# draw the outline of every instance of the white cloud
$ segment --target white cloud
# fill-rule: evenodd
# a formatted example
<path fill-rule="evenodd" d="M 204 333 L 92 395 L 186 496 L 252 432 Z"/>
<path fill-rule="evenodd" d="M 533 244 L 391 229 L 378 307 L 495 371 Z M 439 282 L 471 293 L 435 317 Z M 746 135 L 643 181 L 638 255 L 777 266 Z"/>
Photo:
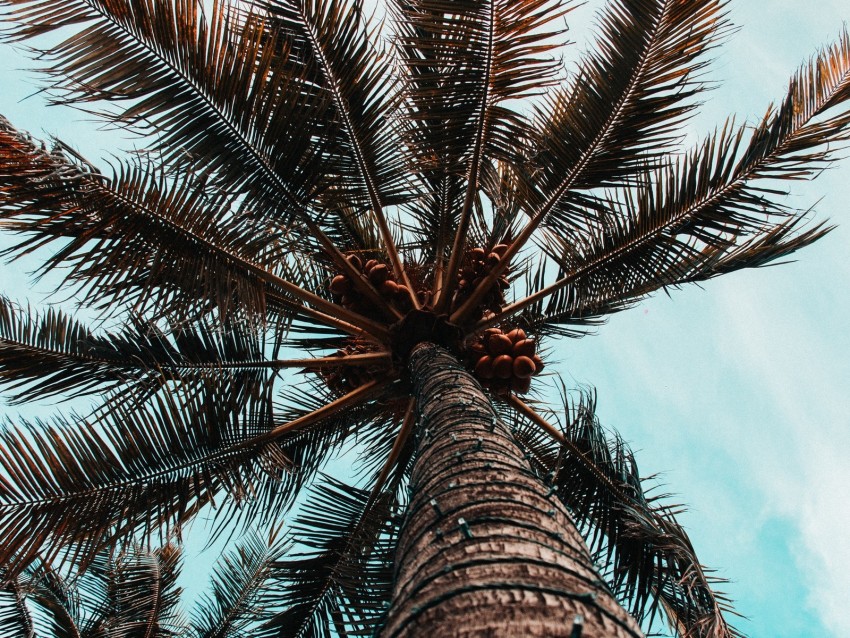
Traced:
<path fill-rule="evenodd" d="M 819 615 L 828 629 L 836 636 L 850 635 L 850 616 L 846 612 L 846 594 L 850 589 L 850 512 L 847 506 L 847 487 L 850 483 L 850 419 L 846 410 L 846 388 L 850 386 L 850 374 L 844 357 L 835 355 L 834 333 L 819 330 L 817 321 L 799 315 L 799 310 L 791 306 L 784 308 L 784 318 L 769 307 L 776 302 L 762 286 L 726 287 L 718 293 L 726 329 L 721 334 L 723 350 L 741 359 L 740 370 L 747 385 L 762 388 L 772 406 L 769 425 L 773 431 L 771 436 L 754 439 L 743 437 L 727 441 L 729 452 L 750 464 L 750 475 L 763 492 L 769 513 L 792 521 L 799 535 L 795 556 L 809 594 L 807 602 Z"/>

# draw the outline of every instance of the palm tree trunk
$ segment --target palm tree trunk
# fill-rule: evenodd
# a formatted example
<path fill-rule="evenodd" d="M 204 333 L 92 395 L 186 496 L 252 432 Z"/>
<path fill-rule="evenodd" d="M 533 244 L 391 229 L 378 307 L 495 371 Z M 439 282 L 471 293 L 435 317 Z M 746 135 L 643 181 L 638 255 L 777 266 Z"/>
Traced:
<path fill-rule="evenodd" d="M 638 625 L 611 595 L 593 565 L 591 557 L 567 510 L 532 470 L 475 380 L 443 349 L 428 343 L 418 345 L 410 356 L 409 369 L 419 412 L 417 451 L 411 479 L 411 503 L 398 546 L 393 600 L 382 636 L 386 638 L 415 637 L 466 637 L 614 638 L 643 636 Z"/>

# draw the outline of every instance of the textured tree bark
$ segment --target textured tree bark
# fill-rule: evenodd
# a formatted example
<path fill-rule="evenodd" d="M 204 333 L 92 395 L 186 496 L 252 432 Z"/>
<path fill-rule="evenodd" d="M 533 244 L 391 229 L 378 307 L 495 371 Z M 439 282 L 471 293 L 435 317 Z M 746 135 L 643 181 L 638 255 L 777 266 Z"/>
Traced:
<path fill-rule="evenodd" d="M 618 638 L 643 636 L 637 624 L 614 599 L 592 564 L 590 554 L 565 507 L 534 473 L 475 380 L 462 369 L 451 354 L 432 344 L 419 344 L 411 354 L 409 366 L 419 413 L 417 449 L 411 482 L 411 503 L 398 546 L 393 599 L 382 638 L 512 637 L 545 638 Z"/>

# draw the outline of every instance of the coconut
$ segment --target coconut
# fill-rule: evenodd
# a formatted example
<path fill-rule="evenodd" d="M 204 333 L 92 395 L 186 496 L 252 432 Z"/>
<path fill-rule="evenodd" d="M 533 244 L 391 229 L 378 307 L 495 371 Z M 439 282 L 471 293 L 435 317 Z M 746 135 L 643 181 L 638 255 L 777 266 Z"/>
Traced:
<path fill-rule="evenodd" d="M 355 254 L 350 254 L 346 256 L 348 260 L 355 269 L 359 270 L 363 270 L 363 263 L 359 256 Z"/>
<path fill-rule="evenodd" d="M 493 247 L 492 252 L 502 257 L 508 249 L 508 245 L 503 243 L 499 243 Z"/>
<path fill-rule="evenodd" d="M 369 278 L 373 284 L 380 285 L 389 278 L 389 272 L 388 267 L 384 264 L 377 264 L 369 271 Z"/>
<path fill-rule="evenodd" d="M 511 386 L 514 392 L 522 394 L 527 393 L 530 389 L 531 381 L 530 377 L 526 378 L 514 377 L 511 381 Z"/>
<path fill-rule="evenodd" d="M 516 356 L 520 356 L 533 357 L 536 350 L 536 344 L 534 340 L 530 339 L 523 339 L 513 344 L 512 353 Z"/>
<path fill-rule="evenodd" d="M 493 366 L 494 374 L 497 378 L 508 379 L 512 376 L 513 370 L 513 358 L 508 354 L 501 354 L 503 355 L 496 356 L 493 361 Z"/>
<path fill-rule="evenodd" d="M 522 378 L 528 378 L 532 376 L 536 370 L 535 362 L 530 357 L 524 356 L 518 356 L 513 361 L 513 373 L 515 377 Z"/>
<path fill-rule="evenodd" d="M 365 264 L 363 270 L 368 274 L 371 270 L 372 268 L 378 264 L 377 260 L 373 259 L 369 259 Z"/>
<path fill-rule="evenodd" d="M 513 343 L 516 343 L 527 338 L 527 336 L 524 330 L 520 328 L 516 328 L 506 333 Z"/>
<path fill-rule="evenodd" d="M 492 251 L 487 257 L 486 264 L 491 267 L 495 267 L 499 263 L 501 259 L 500 255 Z"/>
<path fill-rule="evenodd" d="M 505 334 L 492 334 L 487 341 L 487 348 L 491 355 L 496 356 L 510 353 L 513 345 L 510 339 Z"/>
<path fill-rule="evenodd" d="M 535 374 L 539 373 L 543 370 L 545 366 L 541 357 L 537 354 L 532 355 L 532 359 L 535 365 Z"/>
<path fill-rule="evenodd" d="M 333 278 L 329 287 L 331 292 L 335 295 L 342 296 L 350 290 L 350 281 L 344 274 L 338 274 Z"/>
<path fill-rule="evenodd" d="M 493 361 L 490 356 L 485 355 L 479 359 L 475 366 L 474 371 L 475 374 L 478 378 L 487 380 L 493 378 L 494 374 Z"/>
<path fill-rule="evenodd" d="M 474 261 L 483 261 L 486 254 L 484 248 L 476 247 L 471 250 L 469 254 Z"/>
<path fill-rule="evenodd" d="M 395 281 L 387 279 L 380 285 L 380 289 L 381 293 L 387 296 L 394 296 L 398 290 L 398 286 Z"/>

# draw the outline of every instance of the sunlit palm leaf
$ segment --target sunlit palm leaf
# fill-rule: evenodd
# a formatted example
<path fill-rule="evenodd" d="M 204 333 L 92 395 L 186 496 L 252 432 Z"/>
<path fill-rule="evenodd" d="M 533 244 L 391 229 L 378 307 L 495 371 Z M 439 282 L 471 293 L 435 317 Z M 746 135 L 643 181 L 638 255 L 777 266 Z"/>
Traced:
<path fill-rule="evenodd" d="M 600 220 L 583 244 L 556 238 L 557 248 L 552 251 L 565 273 L 556 284 L 544 288 L 538 299 L 564 289 L 560 295 L 551 297 L 546 314 L 567 316 L 609 312 L 612 305 L 633 302 L 657 288 L 702 280 L 739 268 L 764 265 L 773 259 L 783 257 L 821 237 L 827 230 L 822 224 L 800 231 L 806 212 L 790 209 L 777 202 L 778 186 L 766 180 L 812 178 L 850 137 L 850 38 L 845 34 L 840 41 L 807 64 L 792 80 L 788 96 L 779 108 L 771 109 L 747 139 L 747 129 L 728 127 L 699 146 L 673 167 L 659 171 L 652 182 Z"/>
<path fill-rule="evenodd" d="M 280 228 L 252 217 L 249 211 L 238 209 L 234 198 L 214 194 L 191 176 L 177 183 L 150 165 L 126 166 L 110 179 L 58 152 L 48 153 L 0 119 L 0 186 L 3 190 L 3 227 L 28 236 L 9 252 L 14 255 L 26 254 L 52 242 L 61 242 L 62 246 L 44 263 L 43 270 L 70 265 L 66 278 L 85 288 L 90 300 L 105 305 L 116 301 L 169 309 L 216 305 L 225 316 L 234 305 L 255 315 L 265 310 L 266 290 L 261 277 L 297 276 L 301 285 L 315 287 L 316 273 L 299 272 L 291 255 L 293 247 Z"/>
<path fill-rule="evenodd" d="M 668 148 L 693 105 L 688 100 L 703 88 L 694 74 L 706 63 L 699 59 L 727 29 L 722 0 L 618 0 L 608 3 L 600 19 L 601 32 L 591 52 L 585 57 L 571 84 L 549 96 L 549 106 L 537 117 L 533 165 L 525 167 L 528 200 L 525 207 L 530 219 L 507 250 L 499 268 L 493 269 L 451 319 L 462 322 L 520 249 L 525 246 L 542 223 L 570 242 L 595 215 L 596 206 L 588 208 L 588 191 L 606 185 L 620 185 L 644 181 L 646 161 L 657 161 L 663 149 Z"/>
<path fill-rule="evenodd" d="M 88 594 L 93 591 L 106 593 L 100 605 L 95 607 L 93 617 L 86 621 L 85 635 L 98 636 L 120 635 L 129 638 L 144 638 L 155 636 L 165 638 L 175 638 L 185 635 L 186 622 L 179 606 L 180 589 L 177 585 L 181 564 L 181 552 L 173 545 L 167 545 L 152 552 L 133 546 L 122 549 L 117 555 L 104 556 L 94 562 L 86 577 L 78 581 L 85 598 L 92 598 Z M 90 581 L 97 580 L 102 582 L 94 584 Z"/>
<path fill-rule="evenodd" d="M 526 122 L 520 114 L 504 105 L 506 101 L 538 93 L 555 79 L 559 64 L 550 53 L 557 44 L 554 40 L 563 31 L 552 25 L 567 12 L 566 3 L 556 0 L 471 0 L 460 2 L 446 2 L 442 0 L 395 1 L 397 44 L 406 73 L 405 102 L 408 112 L 408 142 L 413 150 L 419 170 L 432 193 L 432 211 L 419 207 L 419 217 L 429 222 L 422 229 L 441 250 L 453 249 L 446 275 L 453 282 L 458 259 L 463 246 L 483 163 L 486 157 L 522 161 L 521 147 L 516 142 L 527 138 Z M 466 186 L 460 186 L 455 178 L 464 178 Z M 447 206 L 453 199 L 459 206 Z"/>
<path fill-rule="evenodd" d="M 380 41 L 378 28 L 365 17 L 362 2 L 344 3 L 339 0 L 255 0 L 253 5 L 265 9 L 264 17 L 273 32 L 278 32 L 295 53 L 289 64 L 301 64 L 304 79 L 324 91 L 332 102 L 334 117 L 325 124 L 335 153 L 329 158 L 336 180 L 332 189 L 323 195 L 323 205 L 354 209 L 343 217 L 357 217 L 371 209 L 386 242 L 388 236 L 384 208 L 408 199 L 411 195 L 393 115 L 397 91 L 385 56 L 375 49 L 375 43 Z"/>
<path fill-rule="evenodd" d="M 172 544 L 151 552 L 132 545 L 114 553 L 103 553 L 97 556 L 86 573 L 75 578 L 64 578 L 46 563 L 37 562 L 17 578 L 16 586 L 23 595 L 21 602 L 22 609 L 32 621 L 31 629 L 34 633 L 8 634 L 9 637 L 50 635 L 56 638 L 105 638 L 109 636 L 174 638 L 185 635 L 186 623 L 178 606 L 181 590 L 176 583 L 180 568 L 180 553 Z"/>

